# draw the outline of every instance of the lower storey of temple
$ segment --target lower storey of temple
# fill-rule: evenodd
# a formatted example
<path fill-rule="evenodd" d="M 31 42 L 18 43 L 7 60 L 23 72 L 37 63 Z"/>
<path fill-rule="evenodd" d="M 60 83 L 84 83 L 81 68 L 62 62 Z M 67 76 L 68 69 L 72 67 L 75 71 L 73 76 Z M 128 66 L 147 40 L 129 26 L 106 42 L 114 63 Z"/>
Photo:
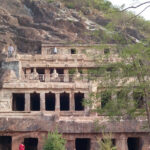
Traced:
<path fill-rule="evenodd" d="M 43 150 L 43 146 L 45 141 L 46 135 L 47 137 L 48 132 L 40 132 L 36 131 L 38 132 L 3 132 L 0 133 L 0 150 L 18 150 L 19 148 L 19 144 L 23 142 L 26 150 Z M 112 133 L 111 136 L 113 145 L 117 147 L 117 150 L 150 150 L 150 138 L 148 133 Z M 102 133 L 96 134 L 98 133 L 80 134 L 82 133 L 76 134 L 72 134 L 74 133 L 68 134 L 69 133 L 65 134 L 64 132 L 63 136 L 65 140 L 66 138 L 66 149 L 69 150 L 100 150 L 99 146 L 98 141 L 103 140 L 104 135 Z"/>

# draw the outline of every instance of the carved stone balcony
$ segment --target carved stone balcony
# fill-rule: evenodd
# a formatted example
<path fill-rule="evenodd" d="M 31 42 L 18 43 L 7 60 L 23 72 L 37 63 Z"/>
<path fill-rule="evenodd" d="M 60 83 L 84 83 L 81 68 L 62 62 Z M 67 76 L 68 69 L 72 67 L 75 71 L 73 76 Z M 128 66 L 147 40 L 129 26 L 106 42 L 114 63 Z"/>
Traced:
<path fill-rule="evenodd" d="M 73 82 L 77 81 L 84 82 L 89 82 L 89 79 L 87 74 L 57 74 L 59 75 L 55 74 L 57 75 L 47 74 L 49 75 L 45 74 L 25 74 L 23 78 L 22 76 L 22 80 L 30 80 L 31 82 L 33 81 L 48 82 Z"/>

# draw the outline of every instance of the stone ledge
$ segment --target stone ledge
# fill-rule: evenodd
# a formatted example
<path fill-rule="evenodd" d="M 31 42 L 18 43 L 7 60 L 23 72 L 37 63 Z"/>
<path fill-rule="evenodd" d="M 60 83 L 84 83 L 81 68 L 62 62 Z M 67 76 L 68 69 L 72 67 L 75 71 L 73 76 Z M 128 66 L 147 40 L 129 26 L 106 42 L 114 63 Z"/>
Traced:
<path fill-rule="evenodd" d="M 60 120 L 58 116 L 58 115 L 47 116 L 43 116 L 41 113 L 41 116 L 35 117 L 11 118 L 9 117 L 7 118 L 0 118 L 0 132 L 8 131 L 17 132 L 24 132 L 33 131 L 31 132 L 38 131 L 49 131 L 53 130 L 57 125 L 59 130 L 62 133 L 100 133 L 104 132 L 121 133 L 131 133 L 135 132 L 142 133 L 148 133 L 149 131 L 143 129 L 143 124 L 144 126 L 145 121 L 140 121 L 130 120 L 132 121 L 127 120 L 119 122 L 109 121 L 111 122 L 105 121 L 101 121 L 100 124 L 101 127 L 106 127 L 104 128 L 100 128 L 96 129 L 95 122 L 96 121 L 88 120 L 75 120 L 71 119 L 69 120 L 65 120 L 65 118 Z"/>

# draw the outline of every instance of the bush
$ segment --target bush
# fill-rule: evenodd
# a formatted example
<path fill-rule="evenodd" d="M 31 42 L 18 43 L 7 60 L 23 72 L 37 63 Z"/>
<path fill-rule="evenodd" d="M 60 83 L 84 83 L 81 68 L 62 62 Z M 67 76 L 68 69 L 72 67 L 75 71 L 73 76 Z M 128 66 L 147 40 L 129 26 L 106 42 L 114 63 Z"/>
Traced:
<path fill-rule="evenodd" d="M 99 146 L 100 150 L 117 150 L 115 146 L 113 146 L 113 141 L 112 143 L 111 135 L 103 135 L 103 140 L 99 141 Z"/>
<path fill-rule="evenodd" d="M 56 129 L 54 132 L 50 133 L 48 133 L 48 136 L 46 140 L 45 141 L 44 147 L 43 150 L 65 150 L 65 143 L 66 143 L 64 139 L 63 140 L 61 133 L 60 135 Z"/>

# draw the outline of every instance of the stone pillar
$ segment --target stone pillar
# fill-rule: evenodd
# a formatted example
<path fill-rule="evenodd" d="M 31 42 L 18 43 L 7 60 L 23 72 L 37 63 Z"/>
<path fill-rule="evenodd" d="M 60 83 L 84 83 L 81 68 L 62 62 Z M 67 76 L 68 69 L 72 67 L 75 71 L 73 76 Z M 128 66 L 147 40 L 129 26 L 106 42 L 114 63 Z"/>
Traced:
<path fill-rule="evenodd" d="M 87 117 L 90 113 L 90 109 L 89 106 L 84 106 L 85 108 L 85 114 Z M 85 93 L 84 96 L 85 99 L 88 99 L 88 93 Z"/>
<path fill-rule="evenodd" d="M 67 140 L 66 147 L 67 150 L 75 150 L 76 149 L 75 146 L 75 140 L 71 140 L 73 139 L 69 140 L 71 139 Z"/>
<path fill-rule="evenodd" d="M 38 150 L 43 150 L 44 140 L 42 139 L 40 138 L 42 137 L 38 137 Z"/>
<path fill-rule="evenodd" d="M 12 139 L 12 150 L 18 150 L 19 149 L 19 145 L 23 142 L 24 142 L 24 137 L 19 136 L 19 138 L 16 136 L 17 137 L 13 136 Z"/>
<path fill-rule="evenodd" d="M 143 147 L 142 145 L 142 150 L 150 150 L 150 138 L 147 136 L 143 137 L 142 136 L 142 141 Z"/>
<path fill-rule="evenodd" d="M 127 141 L 127 137 L 125 135 L 121 135 L 117 140 L 116 138 L 116 144 L 117 150 L 128 150 Z"/>
<path fill-rule="evenodd" d="M 25 93 L 25 111 L 29 112 L 30 110 L 30 93 Z"/>
<path fill-rule="evenodd" d="M 56 103 L 56 107 L 55 109 L 58 113 L 60 110 L 60 93 L 56 93 L 55 96 Z"/>
<path fill-rule="evenodd" d="M 45 82 L 51 81 L 50 80 L 50 70 L 51 69 L 47 68 L 45 70 Z"/>
<path fill-rule="evenodd" d="M 45 93 L 40 93 L 40 109 L 41 111 L 45 111 Z"/>
<path fill-rule="evenodd" d="M 69 70 L 68 69 L 64 69 L 64 82 L 69 82 Z"/>
<path fill-rule="evenodd" d="M 74 93 L 75 92 L 71 91 L 70 96 L 70 111 L 73 112 L 75 111 L 75 106 Z"/>
<path fill-rule="evenodd" d="M 95 139 L 91 139 L 91 150 L 98 150 L 99 149 L 99 145 L 97 140 Z"/>

